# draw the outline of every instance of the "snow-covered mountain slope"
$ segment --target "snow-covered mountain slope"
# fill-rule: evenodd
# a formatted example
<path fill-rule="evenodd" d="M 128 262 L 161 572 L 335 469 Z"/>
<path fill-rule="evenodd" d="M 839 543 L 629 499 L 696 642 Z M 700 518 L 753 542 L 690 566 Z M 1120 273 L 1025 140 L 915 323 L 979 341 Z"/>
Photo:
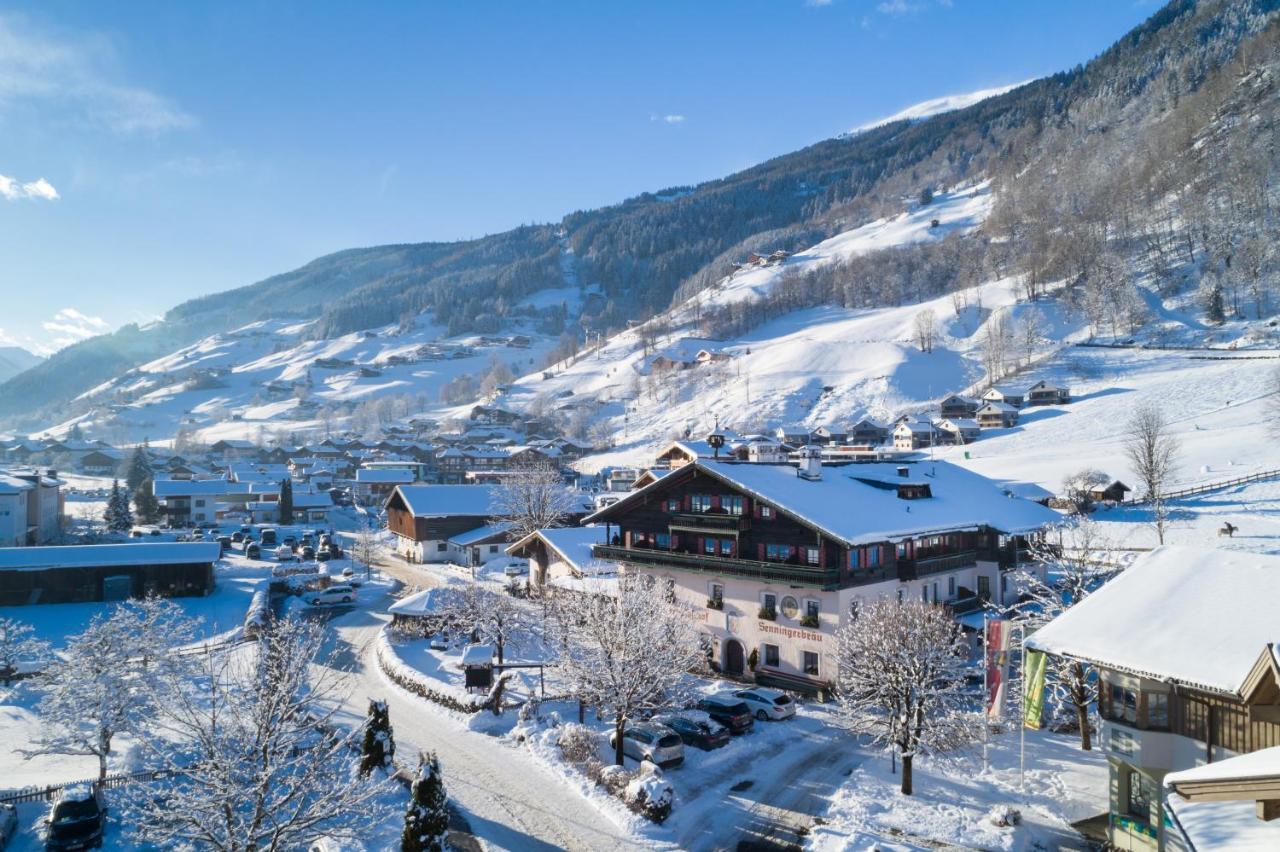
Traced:
<path fill-rule="evenodd" d="M 1003 94 L 1030 82 L 1030 79 L 1017 83 L 984 89 L 966 93 L 956 94 L 929 99 L 907 107 L 889 116 L 872 120 L 848 132 L 854 134 L 899 121 L 918 121 L 933 116 L 965 108 L 999 95 Z"/>
<path fill-rule="evenodd" d="M 3 382 L 41 363 L 42 358 L 18 346 L 0 346 L 0 382 Z"/>

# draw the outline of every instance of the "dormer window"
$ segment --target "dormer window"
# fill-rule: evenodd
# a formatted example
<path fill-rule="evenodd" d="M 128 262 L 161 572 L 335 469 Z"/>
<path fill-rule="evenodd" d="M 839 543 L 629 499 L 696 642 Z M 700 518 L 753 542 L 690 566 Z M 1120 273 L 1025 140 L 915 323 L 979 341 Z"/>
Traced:
<path fill-rule="evenodd" d="M 911 500 L 928 498 L 932 497 L 929 483 L 903 483 L 898 485 L 897 490 L 898 498 L 906 500 Z"/>

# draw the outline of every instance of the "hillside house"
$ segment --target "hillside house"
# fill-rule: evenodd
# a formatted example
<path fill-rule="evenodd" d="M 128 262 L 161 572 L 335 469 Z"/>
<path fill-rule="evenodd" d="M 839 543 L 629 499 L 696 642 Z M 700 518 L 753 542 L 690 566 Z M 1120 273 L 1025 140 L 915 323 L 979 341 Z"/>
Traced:
<path fill-rule="evenodd" d="M 868 418 L 863 418 L 854 425 L 847 436 L 850 443 L 858 445 L 865 445 L 872 446 L 883 443 L 888 440 L 890 433 L 888 428 L 875 421 Z"/>
<path fill-rule="evenodd" d="M 964 606 L 970 601 L 1012 602 L 1017 593 L 1004 576 L 1025 553 L 1025 540 L 1060 517 L 1043 506 L 1011 498 L 991 480 L 945 462 L 910 464 L 873 463 L 824 466 L 815 453 L 806 453 L 798 466 L 699 459 L 588 517 L 585 522 L 605 527 L 604 543 L 593 546 L 593 556 L 654 578 L 657 588 L 694 607 L 696 625 L 711 638 L 714 664 L 731 676 L 747 675 L 746 659 L 755 651 L 759 661 L 754 677 L 758 682 L 811 691 L 826 690 L 836 676 L 835 633 L 857 605 L 888 594 Z"/>
<path fill-rule="evenodd" d="M 893 430 L 894 448 L 900 450 L 917 450 L 927 448 L 941 444 L 942 440 L 937 429 L 930 421 L 906 421 L 898 424 Z"/>
<path fill-rule="evenodd" d="M 1099 674 L 1100 747 L 1106 752 L 1109 770 L 1110 812 L 1109 841 L 1119 849 L 1183 849 L 1169 837 L 1175 816 L 1165 809 L 1160 790 L 1168 773 L 1177 772 L 1280 746 L 1280 661 L 1277 657 L 1275 615 L 1280 606 L 1280 557 L 1206 548 L 1163 546 L 1142 555 L 1118 576 L 1027 639 L 1027 646 L 1059 658 L 1089 662 Z M 1230 844 L 1196 848 L 1229 849 Z"/>
<path fill-rule="evenodd" d="M 1052 384 L 1042 379 L 1027 390 L 1026 397 L 1027 406 L 1046 405 L 1059 405 L 1069 403 L 1071 398 L 1069 388 Z"/>
<path fill-rule="evenodd" d="M 114 450 L 108 450 L 94 449 L 82 455 L 78 461 L 78 467 L 81 472 L 87 475 L 102 476 L 109 476 L 115 473 L 120 466 L 122 459 L 122 454 Z"/>
<path fill-rule="evenodd" d="M 498 490 L 493 485 L 398 485 L 385 504 L 389 528 L 396 538 L 395 551 L 409 562 L 449 562 L 458 555 L 449 545 L 450 539 L 469 531 L 488 526 L 497 509 Z"/>
<path fill-rule="evenodd" d="M 944 443 L 959 445 L 963 445 L 971 443 L 979 439 L 981 432 L 980 427 L 976 420 L 964 418 L 944 418 L 936 425 Z"/>
<path fill-rule="evenodd" d="M 1114 480 L 1106 486 L 1095 489 L 1089 492 L 1090 498 L 1095 502 L 1108 502 L 1119 503 L 1125 501 L 1125 494 L 1133 490 L 1130 487 L 1118 480 Z"/>
<path fill-rule="evenodd" d="M 985 403 L 1002 403 L 1019 410 L 1024 404 L 1024 394 L 1009 388 L 1001 386 L 993 386 L 982 394 L 980 400 Z"/>
<path fill-rule="evenodd" d="M 240 494 L 244 502 L 248 502 L 249 486 L 236 484 L 221 479 L 155 480 L 153 484 L 153 492 L 170 526 L 210 525 L 217 522 L 224 503 L 233 490 Z"/>
<path fill-rule="evenodd" d="M 36 543 L 29 540 L 28 515 L 28 503 L 36 486 L 25 480 L 0 472 L 0 547 L 17 547 Z"/>
<path fill-rule="evenodd" d="M 813 430 L 812 436 L 815 442 L 827 445 L 836 445 L 848 443 L 849 436 L 847 432 L 831 426 L 823 425 Z"/>
<path fill-rule="evenodd" d="M 939 416 L 944 419 L 970 419 L 974 418 L 980 405 L 978 401 L 971 398 L 953 394 L 941 401 Z"/>
<path fill-rule="evenodd" d="M 588 590 L 594 582 L 618 575 L 619 567 L 617 562 L 597 559 L 591 550 L 594 546 L 607 544 L 604 526 L 589 526 L 547 529 L 539 530 L 515 542 L 505 549 L 509 555 L 528 560 L 530 584 L 536 587 L 559 586 L 579 590 Z"/>
<path fill-rule="evenodd" d="M 1001 402 L 987 402 L 979 408 L 976 418 L 978 424 L 982 429 L 995 428 L 1009 428 L 1017 425 L 1019 413 L 1017 408 L 1009 404 Z"/>
<path fill-rule="evenodd" d="M 777 440 L 794 448 L 802 447 L 814 442 L 814 436 L 808 428 L 796 425 L 778 426 L 774 433 Z"/>

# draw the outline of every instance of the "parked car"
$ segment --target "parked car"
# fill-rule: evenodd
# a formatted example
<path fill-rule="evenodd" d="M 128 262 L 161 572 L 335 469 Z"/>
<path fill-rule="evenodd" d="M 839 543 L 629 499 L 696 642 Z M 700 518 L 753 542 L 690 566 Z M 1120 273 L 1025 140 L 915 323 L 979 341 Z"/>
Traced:
<path fill-rule="evenodd" d="M 331 545 L 333 542 L 332 537 L 329 533 L 324 533 L 319 536 L 319 546 L 324 547 Z"/>
<path fill-rule="evenodd" d="M 246 544 L 245 551 L 245 556 L 250 559 L 261 559 L 261 547 L 255 542 L 250 541 Z"/>
<path fill-rule="evenodd" d="M 59 798 L 53 805 L 47 819 L 46 850 L 83 850 L 102 846 L 106 815 L 106 810 L 88 786 L 76 785 L 64 789 Z"/>
<path fill-rule="evenodd" d="M 709 719 L 705 721 L 680 715 L 661 717 L 658 721 L 677 733 L 684 743 L 705 751 L 709 751 L 724 746 L 730 741 L 731 735 L 725 727 Z"/>
<path fill-rule="evenodd" d="M 292 549 L 296 547 L 298 543 L 296 536 L 290 535 L 284 537 L 282 541 L 283 544 L 288 546 Z"/>
<path fill-rule="evenodd" d="M 747 704 L 757 719 L 761 721 L 780 720 L 792 717 L 796 714 L 796 702 L 787 694 L 777 690 L 761 687 L 753 688 L 739 691 L 734 694 Z"/>
<path fill-rule="evenodd" d="M 521 576 L 526 573 L 527 567 L 518 563 L 513 562 L 507 564 L 503 570 L 504 575 L 511 577 L 516 577 Z"/>
<path fill-rule="evenodd" d="M 339 559 L 343 558 L 343 551 L 340 545 L 336 542 L 333 542 L 327 546 L 327 550 L 333 559 Z"/>
<path fill-rule="evenodd" d="M 231 549 L 232 539 L 231 537 L 223 535 L 218 537 L 217 540 L 220 546 L 221 553 L 224 554 Z"/>
<path fill-rule="evenodd" d="M 231 536 L 231 540 L 235 543 L 239 543 L 243 541 L 245 536 L 243 532 L 238 530 L 233 532 Z"/>
<path fill-rule="evenodd" d="M 277 531 L 273 528 L 268 527 L 261 530 L 260 538 L 263 545 L 273 547 L 277 545 Z"/>
<path fill-rule="evenodd" d="M 680 765 L 684 760 L 683 743 L 680 736 L 674 731 L 662 725 L 647 723 L 638 723 L 626 726 L 623 735 L 623 753 L 638 761 L 646 759 L 664 768 Z M 616 734 L 610 734 L 610 746 L 616 749 Z"/>
<path fill-rule="evenodd" d="M 301 549 L 301 558 L 305 561 L 310 561 L 316 558 L 315 548 L 310 545 L 304 545 Z"/>
<path fill-rule="evenodd" d="M 355 600 L 357 593 L 352 585 L 334 585 L 313 594 L 309 599 L 312 605 L 323 605 L 341 603 L 349 603 Z"/>
<path fill-rule="evenodd" d="M 714 695 L 706 697 L 697 704 L 698 709 L 708 714 L 712 720 L 728 729 L 732 735 L 741 735 L 751 730 L 754 722 L 751 710 L 745 702 L 735 696 L 731 695 Z"/>
<path fill-rule="evenodd" d="M 332 555 L 328 549 L 321 548 L 315 555 L 316 561 L 321 563 L 329 561 L 332 559 Z"/>
<path fill-rule="evenodd" d="M 284 543 L 275 549 L 275 556 L 278 561 L 282 562 L 295 561 L 295 556 L 293 550 Z"/>

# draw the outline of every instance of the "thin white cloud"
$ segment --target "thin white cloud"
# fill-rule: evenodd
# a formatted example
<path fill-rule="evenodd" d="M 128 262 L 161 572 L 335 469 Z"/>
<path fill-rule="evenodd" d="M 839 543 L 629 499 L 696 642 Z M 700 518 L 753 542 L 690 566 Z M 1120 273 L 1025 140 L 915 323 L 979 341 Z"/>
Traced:
<path fill-rule="evenodd" d="M 59 38 L 38 30 L 20 16 L 0 14 L 0 121 L 24 109 L 37 110 L 43 115 L 57 107 L 77 121 L 122 135 L 152 134 L 194 126 L 196 119 L 169 99 L 126 81 L 118 68 L 117 51 L 111 42 L 103 37 Z"/>
<path fill-rule="evenodd" d="M 41 323 L 42 327 L 49 335 L 46 341 L 41 342 L 40 346 L 45 352 L 58 350 L 74 343 L 105 333 L 111 329 L 109 323 L 99 317 L 87 315 L 74 308 L 68 307 L 58 311 L 52 319 Z"/>
<path fill-rule="evenodd" d="M 663 122 L 670 125 L 678 124 L 682 123 L 686 120 L 686 116 L 682 114 L 668 114 L 662 115 L 654 113 L 650 115 L 650 122 Z"/>
<path fill-rule="evenodd" d="M 39 199 L 53 201 L 60 198 L 59 193 L 45 178 L 41 177 L 33 181 L 24 182 L 0 173 L 0 197 L 10 201 L 25 199 Z"/>
<path fill-rule="evenodd" d="M 832 5 L 833 0 L 805 0 L 805 5 L 809 7 L 823 7 Z"/>
<path fill-rule="evenodd" d="M 907 2 L 907 0 L 885 0 L 877 5 L 877 11 L 883 14 L 892 15 L 904 15 L 917 11 L 921 8 L 920 4 Z"/>

